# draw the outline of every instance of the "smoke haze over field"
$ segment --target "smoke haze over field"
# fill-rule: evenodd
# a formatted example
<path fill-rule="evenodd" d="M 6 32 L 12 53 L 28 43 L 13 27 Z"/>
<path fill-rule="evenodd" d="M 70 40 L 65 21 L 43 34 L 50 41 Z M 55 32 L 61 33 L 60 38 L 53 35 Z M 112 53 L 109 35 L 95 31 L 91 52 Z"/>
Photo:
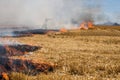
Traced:
<path fill-rule="evenodd" d="M 90 20 L 95 21 L 93 22 L 98 23 L 106 20 L 108 19 L 104 18 L 102 7 L 102 0 L 0 0 L 0 25 L 23 25 L 32 26 L 36 26 L 36 25 L 42 28 L 41 26 L 47 26 L 51 28 L 57 28 L 61 26 L 65 26 L 63 24 L 77 24 L 83 21 Z"/>

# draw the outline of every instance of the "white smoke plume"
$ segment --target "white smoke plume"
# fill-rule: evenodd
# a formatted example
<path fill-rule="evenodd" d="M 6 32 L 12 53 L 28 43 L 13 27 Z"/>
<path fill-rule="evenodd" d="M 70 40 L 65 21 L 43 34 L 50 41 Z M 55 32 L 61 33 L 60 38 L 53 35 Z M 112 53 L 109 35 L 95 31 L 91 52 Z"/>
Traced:
<path fill-rule="evenodd" d="M 97 17 L 101 11 L 101 0 L 0 0 L 0 26 L 7 25 L 23 25 L 35 27 L 40 28 L 56 28 L 65 27 L 70 28 L 68 27 L 72 24 L 77 24 L 85 20 L 92 20 L 96 19 L 97 22 L 96 16 Z"/>

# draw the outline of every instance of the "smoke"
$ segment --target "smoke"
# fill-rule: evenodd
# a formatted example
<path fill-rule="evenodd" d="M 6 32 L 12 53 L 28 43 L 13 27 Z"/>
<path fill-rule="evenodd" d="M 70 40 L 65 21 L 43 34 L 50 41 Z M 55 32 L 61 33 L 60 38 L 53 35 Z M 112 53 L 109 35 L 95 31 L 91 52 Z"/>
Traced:
<path fill-rule="evenodd" d="M 3 45 L 14 45 L 23 44 L 21 43 L 20 43 L 15 40 L 11 40 L 0 38 L 0 46 Z"/>
<path fill-rule="evenodd" d="M 89 20 L 94 21 L 96 18 L 96 21 L 100 21 L 97 19 L 99 15 L 102 10 L 101 9 L 101 0 L 0 0 L 0 25 L 21 25 L 32 26 L 40 28 L 56 28 L 65 27 L 70 28 L 68 27 L 72 24 L 78 24 L 83 21 L 87 21 Z"/>
<path fill-rule="evenodd" d="M 102 11 L 102 0 L 93 0 L 87 1 L 89 0 L 86 0 L 82 1 L 80 6 L 77 8 L 79 10 L 76 10 L 75 14 L 72 20 L 72 22 L 76 23 L 80 23 L 84 21 L 90 21 L 94 22 L 94 23 L 99 21 L 99 18 L 97 18 L 101 15 Z M 80 7 L 82 8 L 79 8 Z"/>

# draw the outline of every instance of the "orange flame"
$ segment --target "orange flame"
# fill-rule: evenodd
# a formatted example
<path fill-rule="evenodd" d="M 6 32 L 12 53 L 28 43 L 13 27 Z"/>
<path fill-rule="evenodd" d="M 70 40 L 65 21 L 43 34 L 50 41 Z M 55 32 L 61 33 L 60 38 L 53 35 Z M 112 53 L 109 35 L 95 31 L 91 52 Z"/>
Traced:
<path fill-rule="evenodd" d="M 9 45 L 5 45 L 4 48 L 5 48 L 7 52 L 7 56 L 13 55 L 17 55 L 18 53 L 18 55 L 22 54 L 26 54 L 25 53 L 18 50 L 14 48 L 9 47 Z"/>
<path fill-rule="evenodd" d="M 82 25 L 81 23 L 79 28 L 82 29 L 88 29 L 86 22 L 83 22 Z"/>
<path fill-rule="evenodd" d="M 62 28 L 61 27 L 60 32 L 64 32 L 63 33 L 68 31 L 64 28 Z"/>
<path fill-rule="evenodd" d="M 82 22 L 82 25 L 81 23 L 79 29 L 86 29 L 84 30 L 91 28 L 95 28 L 93 26 L 93 22 L 89 21 L 90 22 Z"/>
<path fill-rule="evenodd" d="M 8 73 L 3 72 L 2 75 L 3 79 L 8 80 L 9 80 L 9 78 L 7 74 Z"/>
<path fill-rule="evenodd" d="M 88 28 L 95 28 L 93 26 L 93 22 L 90 21 L 86 24 L 88 24 Z"/>

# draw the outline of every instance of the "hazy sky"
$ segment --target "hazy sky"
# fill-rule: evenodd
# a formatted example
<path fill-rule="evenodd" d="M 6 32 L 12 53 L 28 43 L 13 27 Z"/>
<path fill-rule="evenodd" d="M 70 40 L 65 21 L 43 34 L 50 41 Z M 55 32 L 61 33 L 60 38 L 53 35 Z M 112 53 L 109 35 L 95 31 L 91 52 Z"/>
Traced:
<path fill-rule="evenodd" d="M 103 23 L 109 21 L 113 22 L 117 22 L 120 23 L 120 5 L 119 7 L 120 0 L 0 0 L 0 25 L 3 24 L 13 24 L 38 25 L 43 25 L 47 20 L 52 21 L 48 24 L 51 24 L 53 27 L 54 22 L 57 22 L 57 24 L 67 23 L 73 20 L 77 21 L 77 22 L 86 20 L 86 19 L 90 20 L 91 19 L 95 21 L 97 23 Z"/>
<path fill-rule="evenodd" d="M 109 15 L 107 16 L 111 18 L 109 19 L 114 19 L 109 21 L 118 22 L 120 23 L 120 0 L 104 0 L 103 6 L 104 12 L 106 15 Z"/>
<path fill-rule="evenodd" d="M 104 3 L 103 3 L 105 11 L 108 13 L 110 12 L 111 13 L 115 13 L 120 12 L 120 0 L 104 0 Z"/>

